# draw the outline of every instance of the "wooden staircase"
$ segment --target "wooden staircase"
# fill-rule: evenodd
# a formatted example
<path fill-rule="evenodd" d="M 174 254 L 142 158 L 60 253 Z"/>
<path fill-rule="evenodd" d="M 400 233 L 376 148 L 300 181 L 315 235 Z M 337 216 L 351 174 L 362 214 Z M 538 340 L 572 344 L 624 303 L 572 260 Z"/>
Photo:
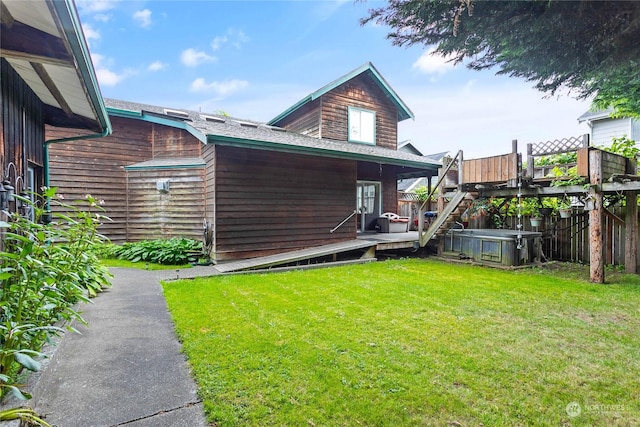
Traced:
<path fill-rule="evenodd" d="M 432 223 L 428 229 L 419 234 L 420 242 L 420 247 L 424 247 L 430 240 L 443 237 L 453 226 L 467 209 L 474 199 L 474 195 L 475 194 L 459 190 L 444 209 Z"/>

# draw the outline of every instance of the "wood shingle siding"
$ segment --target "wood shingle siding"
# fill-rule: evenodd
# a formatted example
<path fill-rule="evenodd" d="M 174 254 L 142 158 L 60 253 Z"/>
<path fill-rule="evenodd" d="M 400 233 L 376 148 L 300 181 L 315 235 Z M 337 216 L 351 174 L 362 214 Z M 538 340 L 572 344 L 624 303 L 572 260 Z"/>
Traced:
<path fill-rule="evenodd" d="M 288 118 L 289 121 L 285 127 L 290 131 L 302 134 L 307 136 L 319 138 L 323 137 L 322 133 L 320 116 L 321 108 L 321 100 L 317 100 L 310 103 L 306 106 L 297 111 Z"/>
<path fill-rule="evenodd" d="M 216 208 L 216 256 L 218 260 L 246 258 L 352 239 L 356 236 L 355 219 L 347 223 L 332 234 L 328 232 L 354 210 L 355 198 L 356 162 L 353 161 L 217 146 Z"/>
<path fill-rule="evenodd" d="M 153 169 L 145 171 L 125 171 L 125 167 L 156 158 L 198 157 L 201 152 L 201 143 L 186 131 L 165 126 L 126 118 L 112 117 L 113 133 L 105 138 L 50 144 L 51 186 L 57 186 L 67 201 L 84 198 L 87 193 L 105 202 L 106 215 L 113 221 L 102 224 L 101 232 L 116 243 L 154 238 L 164 238 L 182 236 L 201 239 L 205 207 L 204 202 L 204 166 L 196 173 L 189 169 Z M 64 138 L 83 134 L 87 131 L 47 127 L 47 138 Z M 166 178 L 171 180 L 171 195 L 161 200 L 157 200 L 156 180 Z M 184 184 L 189 179 L 195 179 L 197 183 Z M 172 202 L 163 205 L 167 199 Z M 178 180 L 174 184 L 173 175 Z"/>
<path fill-rule="evenodd" d="M 129 241 L 149 240 L 161 238 L 184 237 L 196 239 L 202 239 L 202 222 L 205 216 L 205 196 L 204 187 L 205 167 L 196 168 L 173 168 L 134 170 L 127 172 L 128 221 L 127 226 L 127 235 Z M 160 180 L 169 180 L 169 192 L 162 192 L 157 190 L 156 183 Z"/>
<path fill-rule="evenodd" d="M 126 174 L 124 166 L 151 158 L 152 148 L 149 136 L 151 132 L 151 124 L 118 118 L 112 118 L 114 130 L 110 136 L 98 139 L 81 140 L 65 143 L 55 143 L 50 145 L 50 182 L 67 201 L 82 199 L 88 193 L 98 199 L 104 200 L 105 213 L 112 221 L 104 222 L 99 231 L 116 243 L 127 241 L 127 197 Z M 87 131 L 63 129 L 47 127 L 47 139 L 65 138 L 85 134 Z"/>
<path fill-rule="evenodd" d="M 2 118 L 0 126 L 0 152 L 2 168 L 6 168 L 11 161 L 16 167 L 17 176 L 24 177 L 27 166 L 42 167 L 43 163 L 44 121 L 42 103 L 31 89 L 9 65 L 3 57 L 0 61 L 1 87 L 1 108 Z M 36 171 L 36 188 L 32 189 L 37 191 L 43 182 L 41 171 Z M 10 171 L 11 175 L 11 181 L 15 179 L 14 172 Z M 7 171 L 3 170 L 3 174 Z"/>
<path fill-rule="evenodd" d="M 355 107 L 376 112 L 376 145 L 382 147 L 393 149 L 397 149 L 397 109 L 388 99 L 380 88 L 363 75 L 361 75 L 344 83 L 332 91 L 323 96 L 321 105 L 322 109 L 322 137 L 330 139 L 348 141 L 348 107 Z"/>
<path fill-rule="evenodd" d="M 195 142 L 194 137 L 183 130 L 171 128 L 166 126 L 156 124 L 152 124 L 152 128 L 151 141 L 153 149 L 153 158 L 162 157 L 199 157 L 201 153 L 201 144 Z"/>

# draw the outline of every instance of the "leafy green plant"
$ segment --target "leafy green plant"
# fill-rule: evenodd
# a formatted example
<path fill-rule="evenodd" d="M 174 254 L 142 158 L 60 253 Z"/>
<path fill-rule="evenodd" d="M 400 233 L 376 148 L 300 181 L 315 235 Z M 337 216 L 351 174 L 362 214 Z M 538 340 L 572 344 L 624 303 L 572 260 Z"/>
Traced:
<path fill-rule="evenodd" d="M 563 153 L 537 157 L 534 163 L 535 166 L 548 166 L 566 164 L 576 163 L 577 159 L 577 154 L 576 150 L 571 152 Z"/>
<path fill-rule="evenodd" d="M 610 147 L 598 147 L 606 151 L 632 159 L 637 159 L 638 155 L 640 152 L 640 148 L 638 148 L 635 141 L 631 139 L 625 135 L 621 137 L 612 137 L 612 143 Z"/>
<path fill-rule="evenodd" d="M 469 206 L 467 212 L 470 218 L 473 219 L 486 215 L 488 215 L 490 210 L 492 206 L 491 199 L 487 198 L 476 198 Z"/>
<path fill-rule="evenodd" d="M 202 242 L 196 240 L 184 238 L 174 238 L 164 240 L 160 239 L 156 240 L 149 240 L 131 243 L 126 243 L 122 245 L 112 247 L 109 252 L 110 256 L 120 259 L 128 260 L 134 262 L 150 262 L 167 265 L 170 264 L 183 264 L 187 263 L 195 256 L 199 259 L 202 255 Z"/>
<path fill-rule="evenodd" d="M 527 197 L 522 199 L 521 203 L 521 207 L 520 211 L 522 215 L 527 216 L 538 217 L 539 215 L 540 202 L 537 198 L 533 197 Z"/>
<path fill-rule="evenodd" d="M 558 187 L 576 185 L 580 185 L 584 183 L 584 178 L 579 176 L 578 177 L 577 166 L 566 168 L 558 166 L 553 168 L 548 176 L 553 179 L 550 186 L 554 187 Z"/>
<path fill-rule="evenodd" d="M 37 371 L 40 366 L 36 359 L 41 356 L 39 350 L 44 343 L 64 331 L 60 326 L 68 325 L 71 320 L 84 321 L 73 305 L 80 301 L 86 301 L 110 284 L 108 269 L 100 265 L 95 248 L 107 240 L 96 231 L 102 221 L 107 219 L 98 201 L 89 195 L 82 201 L 67 203 L 55 197 L 55 189 L 46 189 L 43 196 L 34 195 L 38 201 L 32 202 L 27 198 L 15 196 L 20 203 L 34 213 L 34 220 L 15 213 L 4 212 L 8 217 L 7 221 L 0 222 L 0 227 L 4 229 L 4 245 L 0 255 L 0 364 L 0 394 L 10 392 L 20 399 L 29 399 L 28 395 L 20 390 L 16 377 L 22 369 Z M 39 221 L 44 215 L 50 213 L 39 206 L 47 206 L 46 198 L 55 209 L 51 216 L 54 221 L 46 225 Z"/>
<path fill-rule="evenodd" d="M 567 209 L 571 209 L 572 205 L 571 200 L 570 198 L 565 196 L 565 197 L 560 198 L 557 203 L 558 205 L 558 209 L 563 210 Z"/>
<path fill-rule="evenodd" d="M 5 421 L 20 420 L 25 422 L 29 425 L 36 425 L 44 427 L 52 427 L 48 423 L 38 416 L 38 414 L 32 409 L 23 407 L 15 408 L 0 410 L 0 421 Z"/>

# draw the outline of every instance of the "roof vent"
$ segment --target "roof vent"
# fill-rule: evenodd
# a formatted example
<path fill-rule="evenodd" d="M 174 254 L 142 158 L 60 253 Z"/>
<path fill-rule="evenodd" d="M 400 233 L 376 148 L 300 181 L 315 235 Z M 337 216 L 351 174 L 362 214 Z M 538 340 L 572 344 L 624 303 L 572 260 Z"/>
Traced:
<path fill-rule="evenodd" d="M 208 122 L 221 123 L 225 123 L 226 120 L 224 118 L 220 117 L 211 116 L 201 115 L 201 116 L 204 120 Z"/>
<path fill-rule="evenodd" d="M 258 124 L 256 123 L 241 121 L 237 121 L 238 124 L 243 127 L 258 128 Z"/>
<path fill-rule="evenodd" d="M 165 109 L 164 110 L 165 114 L 170 116 L 184 119 L 188 119 L 189 118 L 189 114 L 185 112 L 177 110 Z"/>

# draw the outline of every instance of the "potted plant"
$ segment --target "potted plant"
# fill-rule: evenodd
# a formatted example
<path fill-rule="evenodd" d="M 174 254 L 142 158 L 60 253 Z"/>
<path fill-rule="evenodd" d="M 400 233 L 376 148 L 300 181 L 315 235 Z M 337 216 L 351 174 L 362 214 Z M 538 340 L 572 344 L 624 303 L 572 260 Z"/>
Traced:
<path fill-rule="evenodd" d="M 468 215 L 470 222 L 473 221 L 473 225 L 471 225 L 471 228 L 486 228 L 488 221 L 488 215 L 491 208 L 491 200 L 487 198 L 478 198 L 473 201 L 468 208 L 466 212 Z"/>
<path fill-rule="evenodd" d="M 571 203 L 571 202 L 570 198 L 566 197 L 566 196 L 559 200 L 558 205 L 558 211 L 561 218 L 570 218 L 572 214 Z"/>
<path fill-rule="evenodd" d="M 541 205 L 538 209 L 539 214 L 544 217 L 551 216 L 555 209 L 556 204 L 554 199 L 553 199 L 546 197 L 540 200 L 540 205 Z"/>
<path fill-rule="evenodd" d="M 521 203 L 521 214 L 524 216 L 530 216 L 531 227 L 539 227 L 542 223 L 542 218 L 539 212 L 539 202 L 537 198 L 528 197 L 523 199 Z"/>

